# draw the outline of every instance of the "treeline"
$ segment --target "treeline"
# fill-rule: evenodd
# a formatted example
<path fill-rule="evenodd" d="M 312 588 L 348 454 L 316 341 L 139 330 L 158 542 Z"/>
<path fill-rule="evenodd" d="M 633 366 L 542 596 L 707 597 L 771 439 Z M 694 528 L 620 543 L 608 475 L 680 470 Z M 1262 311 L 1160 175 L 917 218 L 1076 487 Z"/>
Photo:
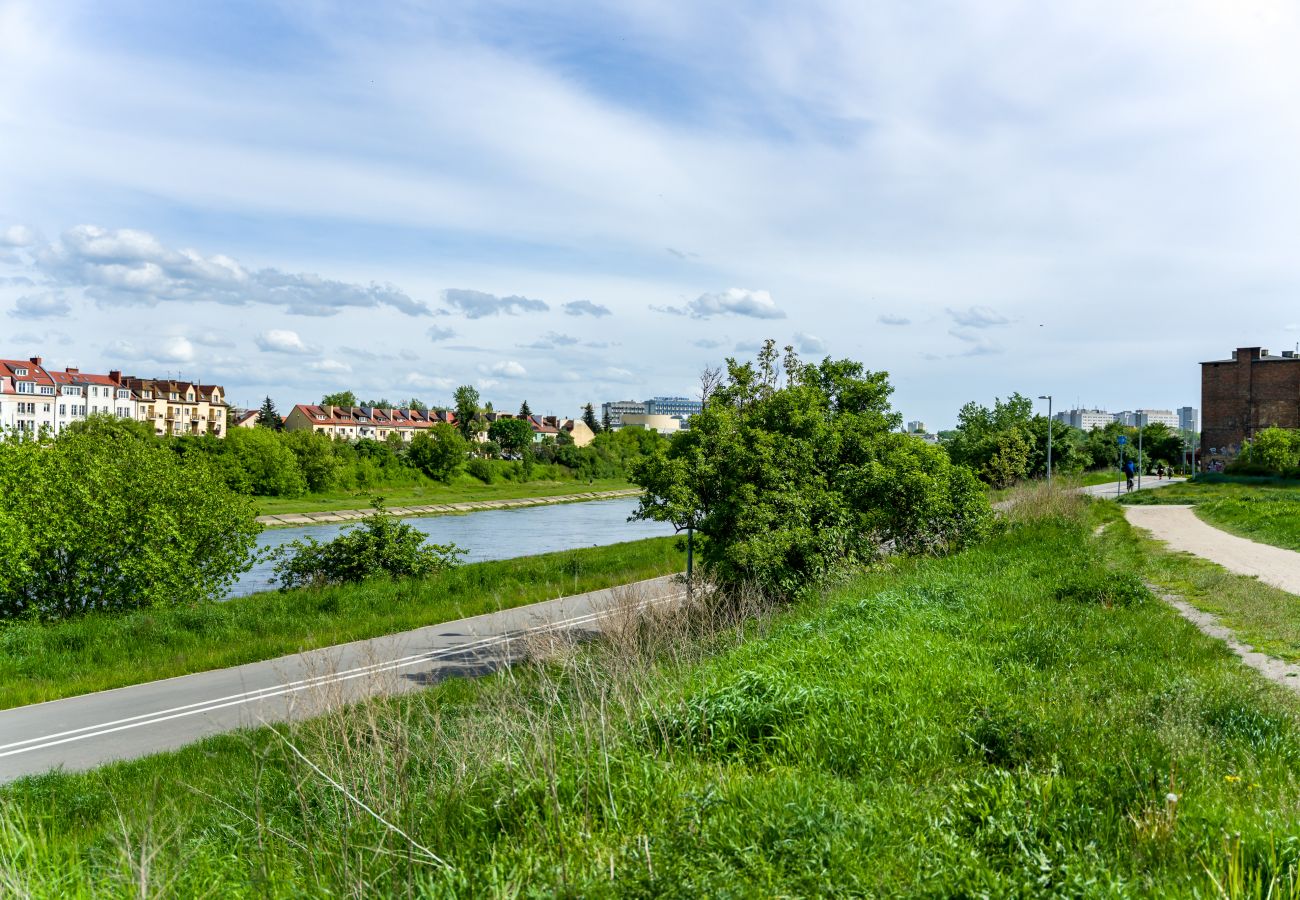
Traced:
<path fill-rule="evenodd" d="M 587 447 L 575 447 L 567 434 L 532 444 L 529 430 L 526 443 L 516 435 L 508 447 L 493 441 L 478 443 L 465 439 L 455 427 L 443 423 L 420 433 L 409 443 L 399 439 L 346 441 L 307 431 L 277 431 L 266 428 L 232 428 L 224 440 L 208 436 L 185 436 L 163 439 L 181 458 L 198 455 L 208 459 L 225 484 L 239 493 L 258 496 L 291 497 L 341 490 L 360 490 L 418 485 L 432 481 L 448 483 L 466 475 L 485 483 L 513 480 L 590 480 L 626 477 L 633 464 L 665 440 L 655 432 L 632 428 L 598 434 Z M 503 420 L 525 427 L 519 420 Z"/>
<path fill-rule="evenodd" d="M 1270 427 L 1257 432 L 1253 439 L 1244 442 L 1238 457 L 1224 469 L 1228 474 L 1274 476 L 1290 479 L 1300 479 L 1300 430 L 1285 429 L 1277 427 Z"/>
<path fill-rule="evenodd" d="M 1032 400 L 1015 392 L 1006 400 L 997 399 L 991 408 L 972 402 L 965 405 L 959 413 L 957 429 L 941 433 L 942 442 L 954 462 L 969 467 L 983 482 L 1000 489 L 1024 479 L 1042 477 L 1047 473 L 1048 417 L 1034 414 Z M 1140 429 L 1114 422 L 1088 432 L 1053 420 L 1051 427 L 1053 473 L 1069 473 L 1118 467 L 1121 454 L 1136 461 L 1140 435 L 1144 469 L 1181 464 L 1183 453 L 1183 435 L 1159 422 Z"/>

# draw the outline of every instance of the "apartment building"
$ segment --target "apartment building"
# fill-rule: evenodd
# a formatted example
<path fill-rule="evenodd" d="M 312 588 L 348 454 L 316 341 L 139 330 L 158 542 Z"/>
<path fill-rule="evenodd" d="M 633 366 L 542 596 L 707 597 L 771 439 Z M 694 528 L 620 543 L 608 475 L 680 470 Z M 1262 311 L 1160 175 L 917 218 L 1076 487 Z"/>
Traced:
<path fill-rule="evenodd" d="M 1163 424 L 1174 430 L 1179 427 L 1179 415 L 1172 410 L 1164 409 L 1139 409 L 1135 410 L 1128 410 L 1115 414 L 1114 420 L 1126 426 L 1133 427 L 1145 427 L 1152 424 Z"/>
<path fill-rule="evenodd" d="M 1104 410 L 1092 408 L 1078 408 L 1056 412 L 1052 418 L 1057 421 L 1085 431 L 1089 431 L 1109 425 L 1116 418 L 1113 414 Z"/>
<path fill-rule="evenodd" d="M 45 368 L 41 357 L 33 357 L 27 360 L 0 360 L 0 430 L 34 434 L 44 431 L 54 432 L 56 428 L 57 389 L 54 380 Z"/>
<path fill-rule="evenodd" d="M 285 429 L 293 431 L 306 430 L 345 440 L 386 440 L 394 434 L 404 442 L 410 442 L 417 433 L 439 424 L 455 424 L 455 414 L 448 411 L 424 411 L 413 409 L 386 409 L 375 407 L 346 407 L 297 404 L 285 419 Z"/>
<path fill-rule="evenodd" d="M 135 400 L 137 420 L 150 423 L 159 436 L 206 435 L 224 439 L 227 429 L 227 408 L 223 388 L 218 385 L 205 385 L 170 379 L 155 379 L 125 376 L 115 369 L 107 375 L 111 382 L 131 392 Z"/>

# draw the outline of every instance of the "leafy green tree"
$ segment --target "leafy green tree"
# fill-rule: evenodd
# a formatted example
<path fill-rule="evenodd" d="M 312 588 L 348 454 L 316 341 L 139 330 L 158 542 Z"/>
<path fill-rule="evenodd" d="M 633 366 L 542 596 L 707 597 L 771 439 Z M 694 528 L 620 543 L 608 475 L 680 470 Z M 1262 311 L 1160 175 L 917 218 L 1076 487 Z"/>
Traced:
<path fill-rule="evenodd" d="M 1145 466 L 1149 469 L 1159 464 L 1170 465 L 1176 464 L 1182 457 L 1182 440 L 1178 431 L 1162 423 L 1156 422 L 1147 425 L 1141 429 L 1141 444 Z M 1134 442 L 1136 449 L 1136 438 Z"/>
<path fill-rule="evenodd" d="M 272 399 L 267 395 L 259 411 L 256 421 L 257 427 L 278 431 L 283 428 L 283 422 Z"/>
<path fill-rule="evenodd" d="M 469 448 L 468 443 L 455 428 L 445 423 L 436 425 L 428 431 L 422 431 L 413 438 L 408 451 L 408 460 L 429 477 L 444 482 L 450 482 L 465 464 Z"/>
<path fill-rule="evenodd" d="M 158 439 L 154 428 L 150 423 L 119 417 L 109 413 L 96 413 L 88 416 L 83 420 L 70 423 L 65 429 L 65 433 L 100 435 L 110 437 L 131 437 L 146 441 L 153 441 Z"/>
<path fill-rule="evenodd" d="M 232 466 L 225 471 L 238 475 L 239 481 L 231 485 L 242 492 L 265 496 L 297 497 L 306 492 L 308 485 L 294 454 L 275 433 L 260 429 L 235 429 L 225 439 L 227 450 Z"/>
<path fill-rule="evenodd" d="M 521 404 L 518 415 L 521 418 L 526 418 L 532 415 L 531 409 L 525 399 Z"/>
<path fill-rule="evenodd" d="M 358 525 L 347 530 L 329 543 L 321 543 L 311 538 L 292 542 L 277 549 L 274 555 L 276 578 L 282 589 L 360 582 L 373 577 L 400 578 L 426 578 L 455 567 L 464 552 L 452 544 L 443 545 L 427 544 L 424 535 L 414 527 L 388 515 L 380 500 L 374 502 L 375 511 Z"/>
<path fill-rule="evenodd" d="M 488 432 L 489 439 L 501 447 L 504 451 L 523 454 L 525 450 L 531 447 L 533 440 L 533 432 L 531 426 L 525 420 L 513 418 L 500 418 L 490 424 Z"/>
<path fill-rule="evenodd" d="M 363 407 L 375 409 L 388 410 L 393 408 L 393 404 L 386 399 L 372 400 L 367 400 L 358 405 Z"/>
<path fill-rule="evenodd" d="M 595 414 L 594 408 L 592 403 L 589 402 L 583 407 L 582 420 L 587 426 L 592 431 L 593 435 L 600 433 L 603 429 Z"/>
<path fill-rule="evenodd" d="M 0 441 L 0 619 L 31 615 L 53 620 L 92 611 L 117 611 L 143 607 L 180 605 L 219 598 L 242 570 L 249 568 L 258 527 L 251 501 L 229 491 L 203 454 L 180 456 L 162 443 L 121 429 L 86 429 L 67 431 L 56 440 Z"/>
<path fill-rule="evenodd" d="M 1269 427 L 1256 433 L 1253 438 L 1243 443 L 1238 459 L 1234 461 L 1233 470 L 1248 473 L 1254 472 L 1280 475 L 1294 472 L 1300 465 L 1300 431 Z"/>
<path fill-rule="evenodd" d="M 463 384 L 454 391 L 454 409 L 458 428 L 465 439 L 471 438 L 475 420 L 479 413 L 480 396 L 477 390 L 472 386 Z"/>
<path fill-rule="evenodd" d="M 325 435 L 310 431 L 286 431 L 279 436 L 286 448 L 293 453 L 309 492 L 325 492 L 337 487 L 343 472 L 343 463 L 336 452 L 335 442 Z"/>
<path fill-rule="evenodd" d="M 891 388 L 884 372 L 867 372 L 859 362 L 828 359 L 816 365 L 803 365 L 788 349 L 784 360 L 785 386 L 778 386 L 780 373 L 774 343 L 768 342 L 755 365 L 728 360 L 726 380 L 715 389 L 705 410 L 692 417 L 691 429 L 674 435 L 667 447 L 651 453 L 635 466 L 632 479 L 645 489 L 636 517 L 671 522 L 680 530 L 691 527 L 700 535 L 700 559 L 716 583 L 731 590 L 750 583 L 771 594 L 792 595 L 845 567 L 875 559 L 890 547 L 910 553 L 960 548 L 983 534 L 990 514 L 982 490 L 969 470 L 952 464 L 943 451 L 896 432 L 901 418 L 888 407 Z"/>
<path fill-rule="evenodd" d="M 952 460 L 971 469 L 984 481 L 994 487 L 1005 487 L 1027 477 L 1043 477 L 1046 473 L 1047 449 L 1049 425 L 1046 417 L 1033 413 L 1033 401 L 1017 392 L 1005 400 L 997 399 L 991 409 L 974 402 L 966 404 L 959 413 L 957 429 L 943 433 L 942 440 Z M 1065 424 L 1053 422 L 1051 426 L 1053 448 L 1053 471 L 1058 472 L 1078 472 L 1091 463 L 1091 454 L 1086 453 L 1083 434 Z"/>
<path fill-rule="evenodd" d="M 404 408 L 423 412 L 427 412 L 429 408 L 425 403 L 415 398 L 410 398 L 406 403 Z"/>
<path fill-rule="evenodd" d="M 345 408 L 349 408 L 356 407 L 360 405 L 355 394 L 349 390 L 345 390 L 327 394 L 322 398 L 320 406 L 333 406 Z"/>

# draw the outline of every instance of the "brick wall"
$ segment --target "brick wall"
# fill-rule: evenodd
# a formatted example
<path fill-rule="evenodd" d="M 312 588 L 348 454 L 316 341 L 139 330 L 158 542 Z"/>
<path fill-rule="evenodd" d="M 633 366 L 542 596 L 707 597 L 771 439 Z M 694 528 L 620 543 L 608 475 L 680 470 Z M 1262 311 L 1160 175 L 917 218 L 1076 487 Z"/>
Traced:
<path fill-rule="evenodd" d="M 1237 349 L 1233 360 L 1202 362 L 1202 446 L 1208 454 L 1212 447 L 1216 452 L 1210 456 L 1232 456 L 1238 451 L 1242 442 L 1259 430 L 1271 426 L 1300 429 L 1300 358 L 1265 355 L 1267 351 L 1254 347 Z"/>

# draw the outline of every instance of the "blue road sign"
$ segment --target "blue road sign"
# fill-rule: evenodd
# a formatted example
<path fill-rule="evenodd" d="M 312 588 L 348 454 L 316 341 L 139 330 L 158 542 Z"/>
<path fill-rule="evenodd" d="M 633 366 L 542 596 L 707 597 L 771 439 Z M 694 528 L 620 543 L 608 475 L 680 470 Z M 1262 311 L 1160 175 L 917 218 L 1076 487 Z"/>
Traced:
<path fill-rule="evenodd" d="M 1127 443 L 1127 437 L 1123 435 L 1119 435 L 1117 439 L 1118 444 L 1123 445 Z"/>

